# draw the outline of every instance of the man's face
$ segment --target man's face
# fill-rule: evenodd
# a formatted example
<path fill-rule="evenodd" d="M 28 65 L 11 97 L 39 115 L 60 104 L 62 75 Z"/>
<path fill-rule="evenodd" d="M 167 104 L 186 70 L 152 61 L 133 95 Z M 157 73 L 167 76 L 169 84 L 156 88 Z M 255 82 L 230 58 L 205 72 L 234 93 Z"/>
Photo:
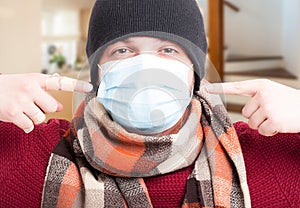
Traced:
<path fill-rule="evenodd" d="M 104 52 L 99 62 L 100 66 L 106 62 L 120 60 L 133 57 L 142 54 L 146 54 L 144 53 L 155 55 L 159 57 L 179 61 L 191 67 L 192 69 L 192 63 L 185 51 L 177 44 L 169 41 L 163 40 L 157 38 L 145 37 L 132 37 L 125 40 L 117 42 L 107 47 Z M 194 84 L 194 74 L 193 70 L 188 71 L 189 82 L 188 80 L 190 91 Z M 99 76 L 101 76 L 101 72 L 99 72 Z"/>

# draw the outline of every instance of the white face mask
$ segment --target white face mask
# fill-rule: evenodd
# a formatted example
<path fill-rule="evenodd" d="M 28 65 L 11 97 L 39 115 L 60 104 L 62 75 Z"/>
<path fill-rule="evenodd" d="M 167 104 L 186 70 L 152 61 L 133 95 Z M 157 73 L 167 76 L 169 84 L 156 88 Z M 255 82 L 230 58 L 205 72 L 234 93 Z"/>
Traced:
<path fill-rule="evenodd" d="M 174 126 L 182 117 L 191 100 L 192 92 L 189 88 L 189 74 L 192 67 L 176 60 L 172 60 L 158 57 L 154 55 L 144 54 L 122 60 L 107 62 L 101 66 L 101 83 L 98 90 L 98 101 L 102 103 L 107 111 L 109 112 L 114 120 L 130 132 L 147 135 L 156 134 L 160 133 Z"/>

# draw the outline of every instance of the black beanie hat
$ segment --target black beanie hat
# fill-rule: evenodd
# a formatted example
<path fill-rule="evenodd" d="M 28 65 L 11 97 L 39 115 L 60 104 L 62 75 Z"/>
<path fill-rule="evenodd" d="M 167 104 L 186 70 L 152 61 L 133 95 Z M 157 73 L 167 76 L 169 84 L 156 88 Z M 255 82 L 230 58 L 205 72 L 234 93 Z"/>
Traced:
<path fill-rule="evenodd" d="M 204 68 L 207 49 L 207 44 L 202 15 L 196 1 L 194 0 L 96 0 L 90 19 L 87 45 L 86 50 L 91 69 L 91 82 L 95 87 L 98 83 L 98 62 L 106 47 L 111 44 L 125 38 L 136 36 L 146 36 L 159 38 L 172 41 L 184 48 L 194 65 L 195 75 L 195 85 L 194 90 L 199 90 L 200 82 L 204 75 Z"/>

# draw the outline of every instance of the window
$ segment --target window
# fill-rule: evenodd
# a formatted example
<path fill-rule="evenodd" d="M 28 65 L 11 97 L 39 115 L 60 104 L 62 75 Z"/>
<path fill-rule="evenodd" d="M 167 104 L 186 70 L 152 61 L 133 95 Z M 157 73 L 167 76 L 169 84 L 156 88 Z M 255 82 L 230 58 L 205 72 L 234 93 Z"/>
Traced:
<path fill-rule="evenodd" d="M 51 65 L 49 62 L 54 54 L 49 52 L 55 52 L 52 50 L 56 48 L 55 53 L 59 53 L 61 55 L 65 58 L 65 62 L 69 67 L 73 67 L 75 63 L 77 58 L 77 54 L 78 42 L 80 38 L 80 27 L 79 12 L 70 10 L 57 10 L 53 11 L 47 10 L 49 11 L 43 11 L 42 18 L 42 34 L 43 38 L 42 49 L 42 66 L 49 71 Z"/>

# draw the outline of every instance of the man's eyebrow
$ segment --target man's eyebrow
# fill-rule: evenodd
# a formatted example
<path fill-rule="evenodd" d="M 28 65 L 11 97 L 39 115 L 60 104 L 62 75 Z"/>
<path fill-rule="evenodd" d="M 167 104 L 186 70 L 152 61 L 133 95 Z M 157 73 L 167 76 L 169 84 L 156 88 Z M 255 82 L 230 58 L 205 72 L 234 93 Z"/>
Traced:
<path fill-rule="evenodd" d="M 134 41 L 130 40 L 130 38 L 126 38 L 128 39 L 121 40 L 118 42 L 129 43 L 133 42 Z"/>

